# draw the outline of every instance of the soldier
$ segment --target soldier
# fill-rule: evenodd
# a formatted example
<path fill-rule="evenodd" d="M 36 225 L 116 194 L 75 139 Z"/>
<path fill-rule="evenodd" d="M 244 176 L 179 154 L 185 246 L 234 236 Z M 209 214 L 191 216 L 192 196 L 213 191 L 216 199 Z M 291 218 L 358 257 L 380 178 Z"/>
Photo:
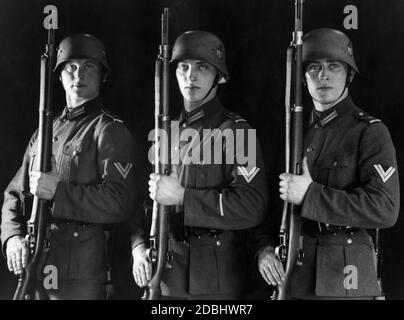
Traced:
<path fill-rule="evenodd" d="M 171 217 L 171 228 L 169 236 L 169 266 L 164 270 L 161 286 L 163 297 L 173 299 L 240 299 L 246 284 L 246 231 L 261 223 L 266 207 L 267 188 L 261 152 L 257 140 L 249 141 L 253 146 L 256 164 L 242 163 L 241 157 L 247 149 L 247 134 L 251 127 L 243 118 L 224 109 L 216 94 L 218 85 L 227 82 L 229 75 L 225 63 L 224 45 L 219 38 L 210 33 L 202 31 L 188 31 L 179 36 L 175 43 L 171 62 L 177 62 L 176 74 L 179 87 L 184 99 L 184 106 L 179 118 L 179 133 L 193 132 L 199 137 L 205 129 L 217 129 L 224 133 L 226 129 L 232 133 L 240 130 L 244 139 L 236 148 L 228 140 L 225 146 L 214 148 L 201 137 L 201 143 L 194 148 L 203 145 L 208 145 L 212 155 L 217 152 L 222 155 L 223 163 L 208 162 L 203 147 L 199 158 L 194 162 L 190 162 L 189 147 L 192 142 L 179 140 L 179 164 L 172 166 L 173 173 L 169 176 L 151 174 L 149 184 L 150 197 L 161 204 L 175 206 L 175 212 Z M 141 287 L 146 286 L 151 277 L 151 264 L 147 261 L 145 241 L 139 234 L 133 242 L 133 272 L 136 283 Z M 234 156 L 235 162 L 225 162 L 226 154 Z M 176 140 L 171 147 L 177 150 Z"/>
<path fill-rule="evenodd" d="M 304 257 L 301 264 L 294 267 L 289 294 L 291 298 L 304 299 L 371 299 L 380 295 L 381 291 L 376 272 L 374 244 L 372 238 L 374 229 L 391 227 L 395 224 L 399 210 L 399 180 L 395 150 L 388 130 L 381 120 L 374 118 L 355 105 L 348 92 L 349 86 L 355 76 L 359 71 L 354 59 L 352 43 L 344 33 L 331 29 L 316 29 L 305 35 L 303 47 L 303 64 L 305 72 L 305 82 L 314 104 L 305 141 L 303 172 L 301 176 L 284 173 L 280 175 L 280 198 L 301 207 L 303 244 Z M 282 264 L 275 258 L 272 246 L 262 249 L 259 255 L 259 270 L 266 281 L 273 285 L 282 283 L 284 274 Z"/>
<path fill-rule="evenodd" d="M 32 137 L 26 150 L 21 167 L 6 189 L 2 212 L 1 239 L 9 270 L 19 275 L 27 263 L 27 247 L 24 239 L 26 218 L 20 210 L 33 194 L 45 200 L 53 200 L 51 223 L 50 248 L 45 264 L 57 267 L 57 284 L 47 292 L 51 299 L 105 299 L 105 284 L 107 275 L 106 232 L 109 225 L 125 221 L 134 209 L 136 193 L 134 179 L 134 142 L 130 133 L 121 120 L 110 114 L 105 108 L 99 95 L 101 86 L 106 80 L 110 72 L 106 57 L 104 45 L 94 36 L 86 34 L 75 34 L 64 39 L 59 45 L 55 72 L 62 84 L 66 95 L 66 106 L 61 114 L 54 119 L 53 128 L 53 148 L 52 171 L 45 173 L 31 170 L 37 154 L 37 131 Z"/>

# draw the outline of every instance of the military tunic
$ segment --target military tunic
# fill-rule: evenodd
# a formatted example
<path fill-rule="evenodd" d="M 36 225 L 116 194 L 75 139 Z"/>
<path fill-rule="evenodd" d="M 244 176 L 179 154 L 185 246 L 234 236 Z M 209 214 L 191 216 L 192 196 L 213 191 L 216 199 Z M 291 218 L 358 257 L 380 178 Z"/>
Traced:
<path fill-rule="evenodd" d="M 57 170 L 60 180 L 56 189 L 53 201 L 51 223 L 50 248 L 45 265 L 55 266 L 57 270 L 59 290 L 50 290 L 49 294 L 55 298 L 68 299 L 89 299 L 102 298 L 107 268 L 105 245 L 105 237 L 106 225 L 126 221 L 135 208 L 137 191 L 135 185 L 134 150 L 134 141 L 130 133 L 123 123 L 103 109 L 103 104 L 100 98 L 96 98 L 70 111 L 66 109 L 53 122 L 53 153 L 55 157 Z M 4 252 L 7 240 L 14 235 L 26 235 L 25 221 L 28 217 L 22 217 L 22 208 L 32 196 L 29 192 L 29 175 L 36 161 L 37 147 L 37 132 L 32 138 L 25 153 L 22 166 L 10 183 L 6 190 L 2 212 L 1 238 Z"/>
<path fill-rule="evenodd" d="M 291 288 L 292 297 L 305 299 L 330 298 L 348 298 L 371 297 L 380 295 L 380 288 L 376 277 L 374 245 L 369 231 L 376 228 L 387 228 L 393 226 L 396 221 L 399 210 L 399 181 L 395 150 L 387 128 L 381 121 L 370 116 L 354 105 L 349 96 L 327 112 L 326 116 L 315 117 L 313 112 L 309 129 L 305 137 L 305 153 L 313 183 L 309 186 L 301 208 L 301 215 L 303 219 L 302 233 L 304 237 L 303 245 L 304 255 L 302 266 L 296 266 L 292 275 Z"/>
<path fill-rule="evenodd" d="M 183 112 L 178 121 L 172 123 L 172 132 L 177 129 L 179 136 L 172 140 L 173 158 L 179 160 L 174 168 L 177 172 L 181 183 L 185 190 L 183 207 L 176 207 L 171 217 L 171 229 L 169 237 L 170 254 L 167 266 L 163 274 L 161 287 L 163 296 L 172 298 L 193 299 L 225 299 L 240 298 L 245 285 L 246 275 L 246 231 L 261 223 L 265 212 L 267 197 L 267 188 L 263 162 L 259 143 L 255 139 L 248 141 L 248 132 L 251 128 L 244 119 L 225 110 L 217 97 L 188 114 Z M 227 139 L 221 146 L 216 147 L 205 139 L 202 132 L 215 129 L 234 134 L 235 140 Z M 241 155 L 247 152 L 250 142 L 256 159 L 255 163 L 243 163 Z M 221 155 L 223 162 L 215 161 L 214 154 Z M 225 163 L 226 157 L 235 161 Z"/>

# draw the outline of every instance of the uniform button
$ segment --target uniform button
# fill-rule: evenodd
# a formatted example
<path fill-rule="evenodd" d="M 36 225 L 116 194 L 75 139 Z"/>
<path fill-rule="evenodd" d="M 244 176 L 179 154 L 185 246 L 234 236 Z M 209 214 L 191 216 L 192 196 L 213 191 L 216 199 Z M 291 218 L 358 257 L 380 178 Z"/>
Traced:
<path fill-rule="evenodd" d="M 352 244 L 352 239 L 350 238 L 348 238 L 347 241 L 348 244 Z"/>
<path fill-rule="evenodd" d="M 363 112 L 359 112 L 358 114 L 359 116 L 363 116 L 365 114 Z"/>
<path fill-rule="evenodd" d="M 183 122 L 182 127 L 186 127 L 186 125 L 188 124 L 184 123 Z"/>
<path fill-rule="evenodd" d="M 221 241 L 219 239 L 216 243 L 217 246 L 221 246 Z"/>
<path fill-rule="evenodd" d="M 319 125 L 317 124 L 315 124 L 314 127 L 315 128 L 317 129 L 318 127 L 319 129 Z"/>
<path fill-rule="evenodd" d="M 78 237 L 78 235 L 79 235 L 77 231 L 76 230 L 73 234 L 74 237 Z"/>
<path fill-rule="evenodd" d="M 332 165 L 335 166 L 339 165 L 338 164 L 337 160 L 336 162 L 335 160 Z"/>
<path fill-rule="evenodd" d="M 173 150 L 178 151 L 179 148 L 177 146 L 173 148 L 175 149 Z"/>
<path fill-rule="evenodd" d="M 308 147 L 306 150 L 308 153 L 312 152 L 314 149 L 312 147 Z"/>

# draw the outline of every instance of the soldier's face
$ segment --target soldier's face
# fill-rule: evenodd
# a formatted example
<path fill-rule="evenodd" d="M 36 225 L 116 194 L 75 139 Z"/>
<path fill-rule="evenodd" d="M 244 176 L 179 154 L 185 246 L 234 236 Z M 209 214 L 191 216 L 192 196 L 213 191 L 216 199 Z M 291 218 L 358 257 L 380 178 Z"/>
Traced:
<path fill-rule="evenodd" d="M 96 97 L 99 93 L 99 89 L 102 76 L 102 68 L 100 64 L 94 60 L 84 59 L 73 59 L 65 63 L 60 76 L 62 83 L 67 95 L 77 98 L 90 99 Z"/>
<path fill-rule="evenodd" d="M 205 98 L 211 88 L 217 73 L 216 68 L 208 63 L 198 60 L 188 59 L 182 61 L 178 63 L 176 71 L 177 80 L 179 85 L 180 90 L 185 100 L 189 102 L 197 102 Z"/>
<path fill-rule="evenodd" d="M 348 69 L 346 63 L 343 62 L 321 59 L 309 63 L 306 68 L 305 77 L 310 95 L 312 96 L 313 100 L 323 105 L 328 105 L 333 103 L 340 97 L 344 90 L 346 82 Z"/>

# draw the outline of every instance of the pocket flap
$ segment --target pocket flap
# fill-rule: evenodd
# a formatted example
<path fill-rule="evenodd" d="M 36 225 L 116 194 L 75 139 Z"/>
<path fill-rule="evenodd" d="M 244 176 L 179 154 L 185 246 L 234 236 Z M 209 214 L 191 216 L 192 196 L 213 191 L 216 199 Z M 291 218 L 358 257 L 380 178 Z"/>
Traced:
<path fill-rule="evenodd" d="M 332 297 L 373 297 L 378 296 L 382 293 L 377 281 L 374 254 L 372 249 L 369 245 L 360 243 L 352 245 L 328 245 L 330 246 L 319 245 L 317 249 L 316 281 L 315 292 L 317 296 Z"/>
<path fill-rule="evenodd" d="M 74 156 L 83 151 L 87 149 L 88 145 L 88 142 L 84 139 L 80 139 L 82 140 L 73 141 L 66 143 L 63 148 L 63 154 L 71 156 Z"/>
<path fill-rule="evenodd" d="M 319 167 L 331 168 L 344 167 L 349 166 L 352 162 L 352 155 L 343 154 L 341 155 L 337 155 L 334 157 L 330 157 L 326 159 L 325 159 L 319 163 Z"/>

